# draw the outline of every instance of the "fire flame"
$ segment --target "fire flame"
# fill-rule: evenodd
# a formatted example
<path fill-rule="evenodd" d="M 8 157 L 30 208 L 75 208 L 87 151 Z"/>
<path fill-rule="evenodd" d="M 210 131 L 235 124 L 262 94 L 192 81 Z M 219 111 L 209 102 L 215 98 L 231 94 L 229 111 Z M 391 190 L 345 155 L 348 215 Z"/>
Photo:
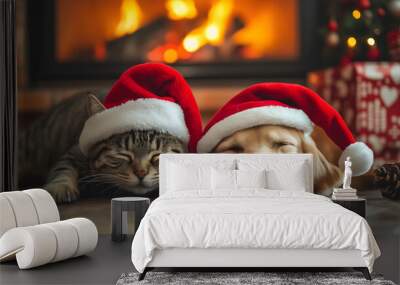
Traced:
<path fill-rule="evenodd" d="M 195 4 L 193 0 L 168 0 L 166 3 L 166 8 L 168 12 L 168 17 L 173 20 L 190 19 L 194 19 L 197 15 L 197 10 Z"/>
<path fill-rule="evenodd" d="M 234 34 L 233 37 L 234 42 L 238 44 L 246 47 L 244 51 L 246 58 L 253 58 L 255 59 L 264 56 L 265 52 L 270 48 L 274 41 L 272 37 L 274 33 L 268 18 L 259 16 L 255 17 L 248 22 L 245 27 Z"/>
<path fill-rule="evenodd" d="M 203 46 L 207 44 L 218 45 L 223 41 L 226 31 L 228 25 L 233 11 L 233 0 L 219 0 L 213 4 L 208 14 L 208 17 L 206 23 L 188 33 L 184 38 L 183 42 L 183 46 L 185 50 L 192 53 L 196 51 Z"/>
<path fill-rule="evenodd" d="M 178 58 L 178 54 L 176 50 L 172 48 L 167 48 L 163 53 L 163 58 L 164 62 L 171 63 L 172 63 L 176 62 Z"/>
<path fill-rule="evenodd" d="M 121 7 L 121 15 L 119 23 L 117 25 L 115 32 L 115 36 L 120 37 L 124 35 L 132 33 L 136 31 L 140 27 L 142 16 L 142 12 L 136 0 L 123 0 Z"/>

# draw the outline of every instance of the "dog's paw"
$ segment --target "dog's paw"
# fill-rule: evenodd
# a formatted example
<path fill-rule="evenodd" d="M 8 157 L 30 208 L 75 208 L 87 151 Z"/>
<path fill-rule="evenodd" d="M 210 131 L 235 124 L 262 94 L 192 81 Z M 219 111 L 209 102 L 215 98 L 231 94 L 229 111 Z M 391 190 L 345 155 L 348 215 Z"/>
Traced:
<path fill-rule="evenodd" d="M 77 200 L 79 198 L 80 194 L 78 188 L 67 183 L 50 183 L 44 186 L 45 191 L 46 190 L 50 193 L 56 202 L 57 203 L 70 203 Z"/>

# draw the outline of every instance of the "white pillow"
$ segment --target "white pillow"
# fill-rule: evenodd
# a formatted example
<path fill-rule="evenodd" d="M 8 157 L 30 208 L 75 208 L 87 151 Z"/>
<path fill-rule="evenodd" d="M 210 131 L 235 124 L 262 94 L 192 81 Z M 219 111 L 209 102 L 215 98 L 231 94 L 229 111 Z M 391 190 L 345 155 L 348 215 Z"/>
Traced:
<path fill-rule="evenodd" d="M 215 190 L 231 190 L 229 191 L 237 190 L 241 188 L 267 188 L 266 170 L 237 170 L 221 169 L 217 169 L 213 168 L 211 174 L 212 172 L 212 189 Z"/>
<path fill-rule="evenodd" d="M 280 171 L 276 169 L 270 170 L 267 173 L 267 185 L 268 189 L 276 190 L 299 191 L 306 192 L 308 183 L 307 184 L 308 178 L 306 171 L 304 171 L 304 167 L 294 167 L 290 172 Z"/>
<path fill-rule="evenodd" d="M 236 170 L 226 169 L 220 169 L 212 168 L 212 189 L 215 190 L 221 189 L 228 190 L 236 190 Z"/>
<path fill-rule="evenodd" d="M 211 189 L 211 167 L 203 166 L 205 167 L 195 166 L 189 166 L 174 163 L 170 163 L 168 166 L 167 191 L 172 191 L 199 190 L 203 189 L 207 190 Z"/>
<path fill-rule="evenodd" d="M 310 170 L 308 164 L 304 160 L 280 159 L 272 160 L 250 159 L 238 160 L 238 166 L 239 170 L 255 170 L 266 169 L 267 188 L 274 190 L 303 191 L 303 192 L 310 191 L 309 186 L 313 181 L 309 181 L 309 172 Z"/>
<path fill-rule="evenodd" d="M 235 170 L 236 174 L 237 188 L 267 188 L 267 172 L 264 168 L 264 170 Z"/>
<path fill-rule="evenodd" d="M 230 159 L 212 156 L 213 155 L 207 156 L 199 156 L 194 159 L 190 158 L 190 156 L 182 155 L 180 158 L 179 155 L 176 155 L 172 158 L 167 158 L 167 167 L 169 167 L 169 164 L 174 164 L 181 165 L 185 167 L 205 167 L 205 166 L 214 168 L 219 169 L 236 169 L 236 159 Z"/>

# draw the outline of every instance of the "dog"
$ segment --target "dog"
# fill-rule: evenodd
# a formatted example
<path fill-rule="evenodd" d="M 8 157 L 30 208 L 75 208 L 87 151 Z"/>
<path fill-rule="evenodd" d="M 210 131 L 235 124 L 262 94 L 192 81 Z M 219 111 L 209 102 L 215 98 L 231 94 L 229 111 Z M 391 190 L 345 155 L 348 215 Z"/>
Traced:
<path fill-rule="evenodd" d="M 302 131 L 289 127 L 277 125 L 262 125 L 241 130 L 236 132 L 220 141 L 212 151 L 215 153 L 256 153 L 260 154 L 281 153 L 309 153 L 313 154 L 314 162 L 314 193 L 321 194 L 327 196 L 332 193 L 332 188 L 339 185 L 344 172 L 332 162 L 337 160 L 340 154 L 340 149 L 335 145 L 327 140 L 325 135 L 321 129 L 316 128 L 312 135 L 305 135 Z M 314 141 L 313 137 L 317 139 L 321 145 L 321 150 Z M 326 153 L 329 159 L 324 155 L 322 150 Z"/>

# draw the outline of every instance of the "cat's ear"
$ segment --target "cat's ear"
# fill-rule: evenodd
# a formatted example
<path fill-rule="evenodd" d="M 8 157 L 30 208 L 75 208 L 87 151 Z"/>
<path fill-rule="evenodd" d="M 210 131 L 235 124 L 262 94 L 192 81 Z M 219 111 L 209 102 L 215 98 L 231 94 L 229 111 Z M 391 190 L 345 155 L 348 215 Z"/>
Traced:
<path fill-rule="evenodd" d="M 103 111 L 106 109 L 102 103 L 92 94 L 88 94 L 87 113 L 88 111 L 89 116 L 91 116 L 95 114 Z"/>

